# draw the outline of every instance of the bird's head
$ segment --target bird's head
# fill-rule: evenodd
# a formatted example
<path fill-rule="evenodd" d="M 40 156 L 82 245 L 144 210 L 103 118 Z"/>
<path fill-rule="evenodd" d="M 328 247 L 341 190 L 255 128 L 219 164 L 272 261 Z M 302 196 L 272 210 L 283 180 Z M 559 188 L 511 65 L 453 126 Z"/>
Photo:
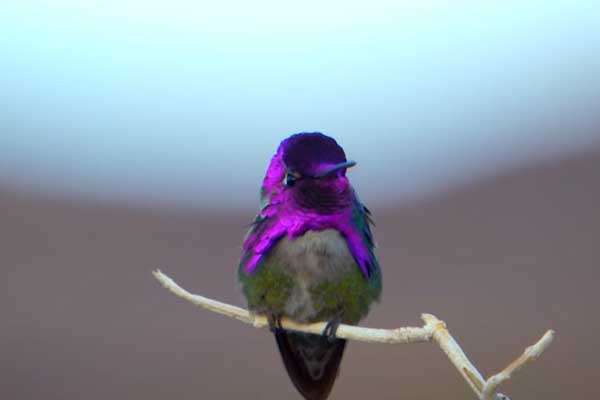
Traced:
<path fill-rule="evenodd" d="M 291 136 L 281 142 L 277 152 L 271 161 L 264 179 L 262 191 L 263 199 L 270 202 L 290 202 L 300 207 L 320 212 L 331 212 L 347 205 L 351 199 L 352 191 L 346 176 L 346 169 L 355 165 L 355 161 L 348 161 L 343 150 L 334 139 L 316 131 L 315 133 L 299 133 Z"/>

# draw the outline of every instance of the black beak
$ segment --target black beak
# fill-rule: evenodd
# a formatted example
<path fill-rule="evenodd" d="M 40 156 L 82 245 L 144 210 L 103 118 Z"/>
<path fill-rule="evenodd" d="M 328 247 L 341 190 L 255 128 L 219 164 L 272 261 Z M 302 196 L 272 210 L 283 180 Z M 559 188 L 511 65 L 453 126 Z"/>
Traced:
<path fill-rule="evenodd" d="M 322 178 L 341 169 L 350 168 L 356 165 L 356 161 L 345 161 L 347 162 L 340 163 L 332 166 L 320 172 L 316 177 L 318 178 Z"/>

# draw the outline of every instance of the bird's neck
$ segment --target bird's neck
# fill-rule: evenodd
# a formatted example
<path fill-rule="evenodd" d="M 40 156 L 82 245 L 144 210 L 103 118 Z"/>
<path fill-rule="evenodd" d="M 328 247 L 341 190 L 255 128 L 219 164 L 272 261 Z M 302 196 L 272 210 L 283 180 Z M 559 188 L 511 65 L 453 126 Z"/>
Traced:
<path fill-rule="evenodd" d="M 299 212 L 312 213 L 323 215 L 337 214 L 348 208 L 352 205 L 352 201 L 351 194 L 348 190 L 340 191 L 333 188 L 327 188 L 319 190 L 315 190 L 311 188 L 307 188 L 299 187 L 293 194 L 288 201 L 290 207 L 295 209 Z"/>

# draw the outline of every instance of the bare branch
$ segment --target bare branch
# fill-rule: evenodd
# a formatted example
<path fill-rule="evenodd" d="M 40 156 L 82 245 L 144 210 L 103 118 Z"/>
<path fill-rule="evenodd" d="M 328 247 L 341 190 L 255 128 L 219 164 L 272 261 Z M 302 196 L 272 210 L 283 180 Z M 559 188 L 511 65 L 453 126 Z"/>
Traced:
<path fill-rule="evenodd" d="M 436 328 L 433 333 L 433 339 L 444 352 L 475 393 L 480 396 L 482 389 L 485 384 L 484 378 L 467 357 L 464 353 L 462 349 L 448 331 L 444 322 L 437 320 L 437 318 L 429 314 L 423 314 L 422 318 L 427 323 L 432 323 L 436 320 Z"/>
<path fill-rule="evenodd" d="M 513 373 L 522 368 L 526 364 L 534 360 L 540 356 L 553 341 L 555 334 L 554 330 L 548 330 L 538 342 L 531 346 L 525 349 L 524 353 L 519 357 L 508 365 L 505 369 L 489 378 L 482 389 L 481 400 L 497 400 L 496 391 L 500 384 L 509 379 Z"/>
<path fill-rule="evenodd" d="M 507 396 L 495 392 L 499 385 L 510 378 L 512 374 L 529 362 L 537 358 L 550 344 L 554 337 L 554 331 L 550 330 L 534 345 L 527 348 L 523 354 L 503 370 L 486 381 L 482 375 L 470 361 L 456 341 L 450 334 L 444 322 L 429 314 L 423 314 L 421 317 L 425 324 L 421 327 L 404 327 L 393 329 L 377 329 L 341 324 L 336 332 L 336 337 L 370 343 L 403 344 L 425 342 L 433 340 L 437 343 L 470 386 L 480 400 L 510 400 Z M 181 287 L 173 280 L 158 269 L 152 273 L 158 281 L 167 289 L 179 297 L 195 305 L 217 313 L 231 317 L 260 329 L 269 325 L 266 316 L 254 314 L 245 309 L 190 293 Z M 284 329 L 316 334 L 321 334 L 326 326 L 325 322 L 306 324 L 300 324 L 288 318 L 283 318 L 280 323 Z"/>
<path fill-rule="evenodd" d="M 336 337 L 372 343 L 384 343 L 393 344 L 426 342 L 430 340 L 434 322 L 423 327 L 407 327 L 395 329 L 377 329 L 341 324 L 336 332 Z M 254 314 L 244 309 L 197 295 L 192 294 L 182 288 L 168 276 L 157 270 L 152 273 L 162 285 L 176 295 L 195 305 L 220 314 L 232 317 L 255 327 L 260 328 L 268 326 L 268 321 L 265 316 Z M 308 333 L 321 334 L 326 326 L 325 322 L 309 324 L 299 324 L 288 318 L 282 318 L 281 323 L 282 327 L 288 330 L 302 331 Z"/>

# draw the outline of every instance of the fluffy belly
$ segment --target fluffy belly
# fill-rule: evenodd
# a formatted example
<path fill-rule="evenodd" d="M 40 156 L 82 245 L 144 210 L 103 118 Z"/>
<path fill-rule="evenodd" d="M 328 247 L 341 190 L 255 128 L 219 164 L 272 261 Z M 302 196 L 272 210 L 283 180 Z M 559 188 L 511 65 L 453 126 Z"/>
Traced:
<path fill-rule="evenodd" d="M 315 290 L 324 284 L 335 284 L 347 276 L 357 272 L 358 267 L 344 239 L 337 230 L 328 229 L 321 231 L 309 231 L 302 236 L 293 240 L 284 238 L 277 243 L 268 256 L 268 264 L 275 265 L 291 278 L 293 283 L 289 297 L 285 303 L 284 314 L 300 322 L 309 322 L 333 316 L 334 315 L 323 315 L 324 304 L 325 300 Z M 333 314 L 333 310 L 328 311 Z"/>

